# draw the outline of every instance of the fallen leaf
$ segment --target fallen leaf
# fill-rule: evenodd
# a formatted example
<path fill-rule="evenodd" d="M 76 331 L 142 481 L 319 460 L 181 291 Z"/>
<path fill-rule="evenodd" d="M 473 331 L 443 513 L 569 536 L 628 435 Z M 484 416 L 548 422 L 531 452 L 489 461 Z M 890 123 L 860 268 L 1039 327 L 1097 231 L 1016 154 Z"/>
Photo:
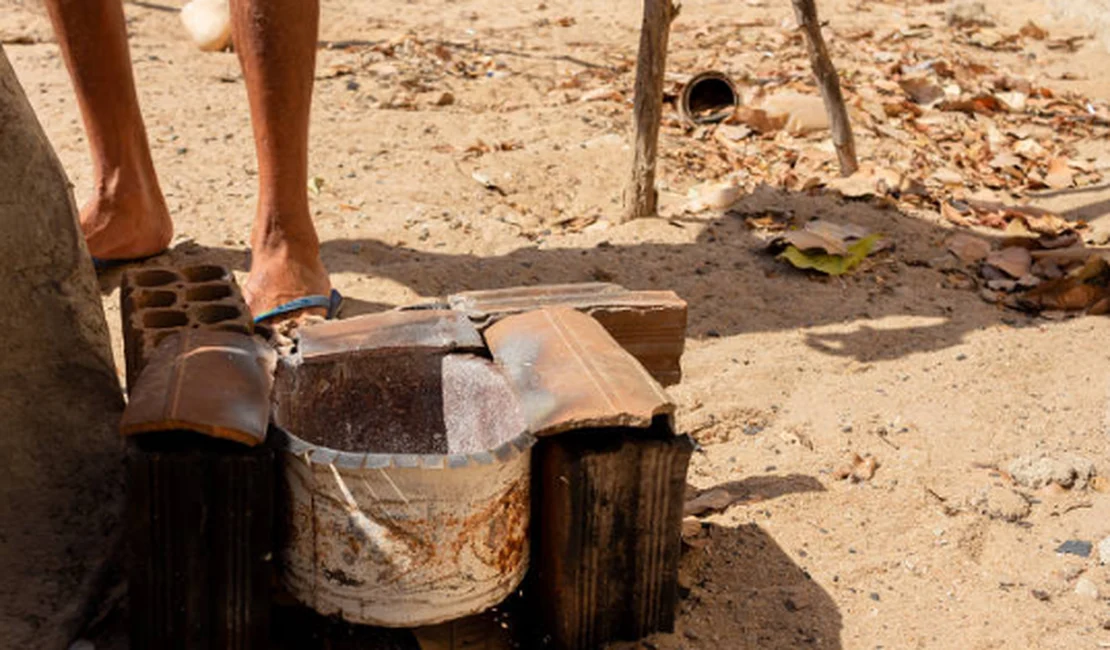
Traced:
<path fill-rule="evenodd" d="M 1001 103 L 1001 105 L 1010 112 L 1021 112 L 1025 110 L 1027 103 L 1028 97 L 1025 93 L 1015 91 L 1013 92 L 1003 92 L 997 93 L 993 96 Z"/>
<path fill-rule="evenodd" d="M 583 93 L 579 99 L 580 102 L 610 101 L 619 102 L 623 102 L 623 97 L 620 92 L 612 88 L 603 87 Z"/>
<path fill-rule="evenodd" d="M 1026 248 L 1014 246 L 991 252 L 986 256 L 985 263 L 1003 272 L 1013 278 L 1020 278 L 1028 274 L 1032 263 L 1032 256 Z"/>
<path fill-rule="evenodd" d="M 877 459 L 873 456 L 869 456 L 863 457 L 856 453 L 849 453 L 842 464 L 832 471 L 834 478 L 841 480 L 850 479 L 854 483 L 865 481 L 873 478 L 879 466 Z"/>
<path fill-rule="evenodd" d="M 325 180 L 320 176 L 313 176 L 309 178 L 307 186 L 309 191 L 314 195 L 318 196 L 321 192 L 325 184 Z"/>
<path fill-rule="evenodd" d="M 1037 40 L 1045 40 L 1048 36 L 1048 31 L 1039 26 L 1030 19 L 1020 30 L 1019 33 L 1023 36 Z"/>
<path fill-rule="evenodd" d="M 737 123 L 745 125 L 758 133 L 764 134 L 780 130 L 785 126 L 788 118 L 784 115 L 771 116 L 766 110 L 741 105 L 725 122 L 730 124 Z"/>
<path fill-rule="evenodd" d="M 984 259 L 991 251 L 991 247 L 989 243 L 982 239 L 966 234 L 961 233 L 949 238 L 946 244 L 947 249 L 950 251 L 965 264 L 971 264 Z"/>
<path fill-rule="evenodd" d="M 1047 171 L 1044 178 L 1045 182 L 1050 188 L 1057 189 L 1062 189 L 1071 187 L 1073 183 L 1075 172 L 1070 168 L 1067 158 L 1054 158 L 1049 163 Z"/>
<path fill-rule="evenodd" d="M 914 77 L 901 80 L 899 85 L 911 100 L 918 104 L 927 106 L 936 103 L 945 97 L 945 90 L 939 85 L 925 77 Z"/>
<path fill-rule="evenodd" d="M 850 271 L 866 258 L 872 251 L 879 238 L 879 234 L 873 234 L 850 245 L 845 255 L 828 254 L 817 251 L 805 252 L 792 245 L 787 247 L 781 256 L 798 269 L 810 269 L 834 276 L 842 275 Z"/>

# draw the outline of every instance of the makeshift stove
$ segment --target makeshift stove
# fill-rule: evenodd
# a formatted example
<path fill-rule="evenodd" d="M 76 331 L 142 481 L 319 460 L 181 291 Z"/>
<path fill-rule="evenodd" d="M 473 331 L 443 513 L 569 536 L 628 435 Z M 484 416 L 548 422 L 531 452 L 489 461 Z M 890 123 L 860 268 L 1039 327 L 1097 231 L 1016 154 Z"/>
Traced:
<path fill-rule="evenodd" d="M 673 432 L 673 407 L 660 385 L 678 382 L 686 319 L 686 304 L 671 292 L 633 292 L 611 284 L 558 285 L 465 293 L 435 303 L 303 327 L 280 354 L 253 331 L 239 292 L 226 269 L 207 267 L 139 269 L 126 273 L 121 294 L 130 402 L 120 427 L 129 440 L 130 610 L 133 648 L 268 648 L 273 579 L 293 598 L 316 613 L 364 626 L 415 627 L 458 619 L 502 603 L 529 575 L 526 595 L 540 618 L 536 637 L 553 648 L 584 649 L 674 628 L 683 494 L 692 441 Z"/>

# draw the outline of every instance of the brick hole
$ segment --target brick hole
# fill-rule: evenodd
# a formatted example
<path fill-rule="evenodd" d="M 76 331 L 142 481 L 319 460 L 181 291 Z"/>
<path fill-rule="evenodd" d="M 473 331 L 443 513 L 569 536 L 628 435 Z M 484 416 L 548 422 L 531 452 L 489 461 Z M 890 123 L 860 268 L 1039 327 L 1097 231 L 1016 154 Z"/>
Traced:
<path fill-rule="evenodd" d="M 159 290 L 149 290 L 138 293 L 135 299 L 135 303 L 136 307 L 141 309 L 150 308 L 163 308 L 172 306 L 175 304 L 177 297 L 175 293 L 171 291 Z"/>
<path fill-rule="evenodd" d="M 156 287 L 169 285 L 179 280 L 178 275 L 172 271 L 161 269 L 153 269 L 151 270 L 138 272 L 133 276 L 135 285 L 141 287 Z"/>
<path fill-rule="evenodd" d="M 187 289 L 185 296 L 186 300 L 190 302 L 210 302 L 220 300 L 231 296 L 232 292 L 231 288 L 227 284 L 214 284 L 204 285 Z"/>
<path fill-rule="evenodd" d="M 160 310 L 158 311 L 151 311 L 144 314 L 142 319 L 144 327 L 152 329 L 158 329 L 180 327 L 188 325 L 188 318 L 185 313 L 173 310 Z"/>
<path fill-rule="evenodd" d="M 221 304 L 201 305 L 194 313 L 194 318 L 201 323 L 206 324 L 212 324 L 236 319 L 242 316 L 240 309 L 232 305 Z"/>
<path fill-rule="evenodd" d="M 222 267 L 214 265 L 201 265 L 199 266 L 189 267 L 182 270 L 183 275 L 191 282 L 195 283 L 216 281 L 224 279 L 226 275 L 226 270 Z"/>

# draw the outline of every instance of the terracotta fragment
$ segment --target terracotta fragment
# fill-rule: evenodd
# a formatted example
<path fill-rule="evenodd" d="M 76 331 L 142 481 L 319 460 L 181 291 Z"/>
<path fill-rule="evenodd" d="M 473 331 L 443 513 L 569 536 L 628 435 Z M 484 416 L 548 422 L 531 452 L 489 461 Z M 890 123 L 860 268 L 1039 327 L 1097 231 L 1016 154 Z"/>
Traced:
<path fill-rule="evenodd" d="M 538 436 L 547 436 L 568 430 L 595 427 L 649 427 L 657 416 L 673 416 L 674 406 L 660 386 L 634 357 L 622 348 L 612 336 L 593 318 L 567 307 L 552 307 L 505 318 L 486 330 L 486 339 L 496 361 L 505 369 L 518 395 L 531 432 Z"/>
<path fill-rule="evenodd" d="M 481 336 L 474 327 L 462 314 L 446 309 L 433 310 L 390 311 L 351 318 L 324 322 L 300 330 L 297 349 L 300 360 L 308 362 L 334 355 L 408 349 L 420 349 L 429 351 L 480 350 L 484 348 Z"/>
<path fill-rule="evenodd" d="M 219 265 L 195 265 L 177 269 L 166 267 L 143 267 L 126 270 L 123 275 L 120 295 L 128 392 L 137 380 L 155 348 L 172 333 L 188 329 L 231 331 L 252 334 L 254 330 L 250 312 L 230 271 Z"/>
<path fill-rule="evenodd" d="M 252 446 L 260 444 L 265 440 L 270 414 L 270 398 L 276 354 L 261 340 L 243 333 L 194 329 L 183 329 L 171 334 L 155 348 L 146 367 L 133 386 L 130 400 L 119 426 L 124 436 L 161 431 L 187 430 Z"/>
<path fill-rule="evenodd" d="M 448 301 L 452 308 L 465 313 L 482 329 L 508 316 L 547 307 L 563 306 L 576 309 L 592 316 L 663 385 L 673 385 L 681 380 L 680 360 L 684 349 L 687 319 L 687 304 L 672 291 L 630 291 L 611 283 L 584 283 L 580 284 L 546 285 L 460 293 L 449 296 Z"/>

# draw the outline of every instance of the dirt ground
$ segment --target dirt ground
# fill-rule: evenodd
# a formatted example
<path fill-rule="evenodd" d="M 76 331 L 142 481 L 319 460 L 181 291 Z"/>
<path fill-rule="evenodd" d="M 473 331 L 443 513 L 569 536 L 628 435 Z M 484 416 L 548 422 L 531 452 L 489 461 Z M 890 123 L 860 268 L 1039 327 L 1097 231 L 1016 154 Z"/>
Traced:
<path fill-rule="evenodd" d="M 1110 648 L 1110 568 L 1099 564 L 1098 542 L 1110 535 L 1110 499 L 1104 479 L 1085 482 L 1084 458 L 1107 477 L 1110 319 L 1097 316 L 1047 320 L 990 304 L 933 264 L 954 227 L 933 209 L 907 210 L 810 191 L 755 192 L 730 211 L 683 211 L 689 188 L 746 170 L 707 155 L 701 141 L 670 118 L 663 130 L 660 186 L 664 218 L 619 224 L 621 194 L 629 169 L 630 87 L 640 24 L 636 0 L 530 0 L 509 4 L 478 0 L 416 0 L 376 3 L 324 0 L 309 171 L 317 180 L 313 200 L 326 264 L 351 316 L 464 289 L 602 279 L 637 288 L 670 288 L 690 302 L 690 320 L 683 382 L 673 389 L 681 426 L 702 444 L 689 473 L 693 489 L 723 488 L 736 503 L 705 517 L 683 560 L 684 597 L 676 631 L 630 646 L 662 649 L 849 648 Z M 244 88 L 233 53 L 200 53 L 187 41 L 174 12 L 155 3 L 126 5 L 139 90 L 156 163 L 178 232 L 169 262 L 213 261 L 244 272 L 257 175 Z M 1110 100 L 1110 61 L 1100 5 L 1089 3 L 987 0 L 999 30 L 1015 31 L 1032 18 L 1054 38 L 1094 33 L 1070 52 L 1031 43 L 1015 51 L 956 47 L 968 57 L 1033 78 L 1053 90 Z M 744 79 L 770 62 L 804 71 L 808 63 L 800 46 L 784 54 L 756 47 L 794 19 L 787 0 L 710 0 L 685 3 L 674 27 L 670 71 L 689 74 L 712 66 Z M 74 98 L 43 12 L 34 2 L 5 1 L 0 16 L 0 37 L 82 201 L 91 189 L 90 164 Z M 743 217 L 771 209 L 797 223 L 813 216 L 881 231 L 896 245 L 852 274 L 832 279 L 807 275 L 768 255 Z M 820 10 L 832 34 L 923 25 L 946 39 L 945 3 L 821 0 Z M 1048 193 L 1034 200 L 1100 233 L 1110 215 L 1110 190 L 1102 182 Z M 1005 469 L 1015 459 L 1044 454 L 1071 462 L 1084 474 L 1071 489 L 1024 486 Z M 839 479 L 837 469 L 851 453 L 878 461 L 871 478 Z M 101 279 L 119 360 L 117 274 Z M 860 136 L 863 159 L 899 142 Z M 1090 159 L 1110 152 L 1110 142 L 1103 137 L 1081 143 Z M 1094 543 L 1087 557 L 1057 551 L 1069 539 Z M 617 90 L 617 100 L 582 101 L 594 89 Z M 853 46 L 832 38 L 833 56 Z"/>

